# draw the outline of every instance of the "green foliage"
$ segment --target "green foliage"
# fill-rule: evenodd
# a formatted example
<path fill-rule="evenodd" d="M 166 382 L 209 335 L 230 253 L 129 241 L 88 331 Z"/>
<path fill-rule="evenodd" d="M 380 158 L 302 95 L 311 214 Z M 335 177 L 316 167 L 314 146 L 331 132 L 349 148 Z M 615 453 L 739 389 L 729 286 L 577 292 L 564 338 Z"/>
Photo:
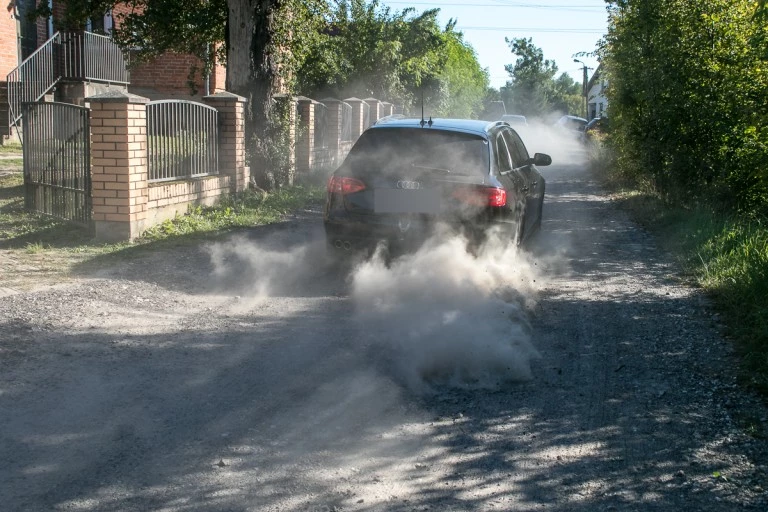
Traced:
<path fill-rule="evenodd" d="M 364 98 L 374 97 L 400 104 L 407 109 L 420 102 L 423 91 L 427 108 L 432 115 L 466 117 L 478 114 L 488 85 L 487 72 L 480 67 L 473 49 L 463 39 L 462 34 L 454 30 L 455 23 L 451 22 L 443 31 L 437 22 L 438 8 L 418 13 L 412 8 L 396 11 L 381 6 L 378 0 L 340 0 L 331 11 L 328 21 L 297 74 L 299 92 L 304 95 L 319 98 L 330 96 L 343 99 L 352 96 Z"/>
<path fill-rule="evenodd" d="M 489 85 L 488 71 L 481 68 L 474 50 L 469 44 L 464 41 L 461 33 L 455 32 L 450 25 L 443 33 L 443 37 L 447 58 L 440 76 L 441 82 L 445 84 L 445 93 L 442 99 L 442 105 L 438 110 L 437 114 L 444 117 L 469 118 L 475 118 L 480 115 L 485 104 L 486 96 Z"/>
<path fill-rule="evenodd" d="M 735 212 L 753 219 L 765 218 L 768 213 L 768 89 L 768 66 L 765 41 L 768 27 L 757 9 L 757 3 L 750 0 L 713 0 L 706 2 L 691 2 L 684 0 L 625 0 L 611 3 L 609 30 L 603 56 L 610 80 L 609 96 L 612 133 L 610 141 L 617 155 L 617 171 L 649 190 L 655 191 L 667 201 L 694 205 L 703 202 L 725 212 Z"/>
<path fill-rule="evenodd" d="M 295 104 L 288 98 L 275 98 L 271 114 L 261 135 L 252 137 L 250 157 L 252 163 L 256 163 L 256 167 L 266 170 L 257 178 L 258 185 L 268 190 L 272 190 L 294 185 L 294 164 L 292 156 L 295 152 L 295 145 L 300 128 L 295 112 Z"/>
<path fill-rule="evenodd" d="M 558 69 L 554 62 L 545 58 L 542 50 L 533 44 L 532 38 L 511 39 L 505 39 L 513 54 L 517 56 L 516 62 L 505 66 L 506 71 L 510 74 L 511 80 L 499 91 L 507 107 L 508 112 L 533 117 L 546 115 L 553 112 L 577 114 L 582 110 L 581 85 L 576 83 L 566 72 L 557 77 Z"/>

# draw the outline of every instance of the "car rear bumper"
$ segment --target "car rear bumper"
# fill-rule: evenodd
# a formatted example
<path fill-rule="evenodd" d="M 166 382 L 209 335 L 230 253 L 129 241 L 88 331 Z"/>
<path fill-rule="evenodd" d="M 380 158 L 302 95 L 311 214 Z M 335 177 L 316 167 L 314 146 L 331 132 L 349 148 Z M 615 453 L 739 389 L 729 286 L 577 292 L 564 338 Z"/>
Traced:
<path fill-rule="evenodd" d="M 482 219 L 474 222 L 458 221 L 451 223 L 443 221 L 437 222 L 432 219 L 419 216 L 390 219 L 386 222 L 367 222 L 351 221 L 347 217 L 340 221 L 335 219 L 326 219 L 324 223 L 328 247 L 344 251 L 371 251 L 381 242 L 385 242 L 390 249 L 408 251 L 416 250 L 427 240 L 437 234 L 443 235 L 460 234 L 467 238 L 470 243 L 480 243 L 484 238 L 487 228 L 493 225 L 514 226 L 514 222 L 510 222 L 504 219 Z"/>

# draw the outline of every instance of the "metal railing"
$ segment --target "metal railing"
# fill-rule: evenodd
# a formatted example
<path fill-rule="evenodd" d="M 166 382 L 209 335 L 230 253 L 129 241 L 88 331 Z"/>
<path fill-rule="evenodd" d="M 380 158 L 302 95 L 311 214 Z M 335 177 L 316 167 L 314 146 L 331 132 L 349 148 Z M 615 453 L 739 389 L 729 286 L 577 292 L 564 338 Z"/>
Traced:
<path fill-rule="evenodd" d="M 55 64 L 56 47 L 61 41 L 60 33 L 56 33 L 44 44 L 7 75 L 8 91 L 8 99 L 11 124 L 17 124 L 22 114 L 22 103 L 35 102 L 41 98 L 58 82 L 59 78 Z"/>
<path fill-rule="evenodd" d="M 203 104 L 182 100 L 161 100 L 147 103 L 148 170 L 150 182 L 181 179 L 218 174 L 218 114 L 216 109 Z"/>
<path fill-rule="evenodd" d="M 8 89 L 8 97 L 11 124 L 17 125 L 22 113 L 21 103 L 38 101 L 54 87 L 61 79 L 90 80 L 122 84 L 126 84 L 130 81 L 126 60 L 120 48 L 109 37 L 88 32 L 58 32 L 7 75 Z"/>
<path fill-rule="evenodd" d="M 62 56 L 62 64 L 61 77 L 67 79 L 91 80 L 121 84 L 129 84 L 130 78 L 127 69 L 127 61 L 121 49 L 112 41 L 110 37 L 89 32 L 71 32 L 62 34 L 61 50 Z"/>

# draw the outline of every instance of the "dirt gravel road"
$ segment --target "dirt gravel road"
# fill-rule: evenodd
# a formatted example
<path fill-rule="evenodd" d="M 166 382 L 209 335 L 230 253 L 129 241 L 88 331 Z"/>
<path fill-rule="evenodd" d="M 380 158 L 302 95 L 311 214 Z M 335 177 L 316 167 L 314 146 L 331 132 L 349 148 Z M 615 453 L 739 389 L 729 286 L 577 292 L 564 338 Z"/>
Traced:
<path fill-rule="evenodd" d="M 474 262 L 455 245 L 442 245 L 392 266 L 374 262 L 349 273 L 324 259 L 320 213 L 309 210 L 283 223 L 246 232 L 228 242 L 146 253 L 114 265 L 82 268 L 72 279 L 27 291 L 4 290 L 0 302 L 0 508 L 5 511 L 569 511 L 697 511 L 768 510 L 768 451 L 766 440 L 749 435 L 764 432 L 768 418 L 759 401 L 736 387 L 735 357 L 703 295 L 679 280 L 675 264 L 656 249 L 653 239 L 613 205 L 581 165 L 546 168 L 547 194 L 543 231 L 527 253 L 493 252 Z"/>

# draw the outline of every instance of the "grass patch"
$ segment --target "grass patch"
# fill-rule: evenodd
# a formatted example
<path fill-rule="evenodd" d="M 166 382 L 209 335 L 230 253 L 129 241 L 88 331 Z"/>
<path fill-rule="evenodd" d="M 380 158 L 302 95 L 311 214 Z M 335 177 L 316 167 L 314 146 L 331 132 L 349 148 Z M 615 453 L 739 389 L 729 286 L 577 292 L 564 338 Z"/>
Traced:
<path fill-rule="evenodd" d="M 751 220 L 735 216 L 725 217 L 705 207 L 683 208 L 666 203 L 653 194 L 626 188 L 626 183 L 613 181 L 611 187 L 624 186 L 617 194 L 620 204 L 628 210 L 638 222 L 656 235 L 662 248 L 676 256 L 682 264 L 687 275 L 711 294 L 729 335 L 733 338 L 742 357 L 742 377 L 744 382 L 768 397 L 768 222 Z"/>
<path fill-rule="evenodd" d="M 0 176 L 0 249 L 26 249 L 30 246 L 57 248 L 73 248 L 88 243 L 91 237 L 85 229 L 55 218 L 28 211 L 24 209 L 24 197 L 23 176 L 17 173 Z"/>
<path fill-rule="evenodd" d="M 283 189 L 277 192 L 266 195 L 249 190 L 236 196 L 227 198 L 214 207 L 195 207 L 185 215 L 170 219 L 147 230 L 141 238 L 146 241 L 155 241 L 181 235 L 204 234 L 277 222 L 290 212 L 306 206 L 319 204 L 324 196 L 324 190 L 319 187 L 305 186 L 296 186 Z"/>
<path fill-rule="evenodd" d="M 22 154 L 22 145 L 17 142 L 7 142 L 0 145 L 0 155 L 7 154 Z"/>
<path fill-rule="evenodd" d="M 9 170 L 18 171 L 22 170 L 23 166 L 23 158 L 19 157 L 20 158 L 13 157 L 11 158 L 4 158 L 0 159 L 0 170 Z"/>

